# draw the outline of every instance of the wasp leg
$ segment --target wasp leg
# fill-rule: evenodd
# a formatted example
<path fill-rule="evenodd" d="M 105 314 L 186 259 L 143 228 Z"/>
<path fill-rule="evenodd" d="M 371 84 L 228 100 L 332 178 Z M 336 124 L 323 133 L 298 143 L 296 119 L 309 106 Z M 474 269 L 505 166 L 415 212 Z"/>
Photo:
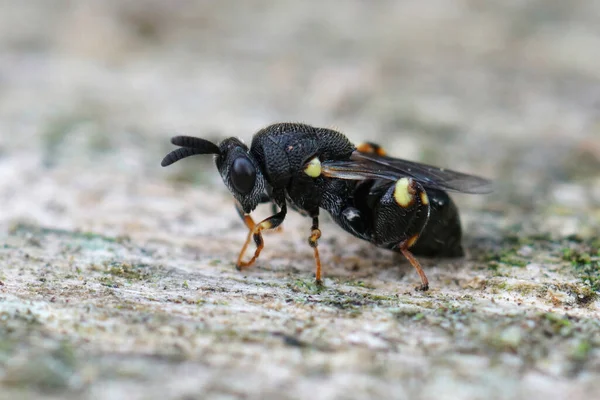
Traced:
<path fill-rule="evenodd" d="M 252 218 L 249 214 L 245 214 L 240 204 L 236 200 L 235 207 L 238 214 L 250 231 L 254 228 L 255 224 L 254 220 Z M 266 203 L 272 201 L 266 193 L 263 193 L 258 203 Z M 273 215 L 277 213 L 277 210 L 274 202 L 272 204 Z"/>
<path fill-rule="evenodd" d="M 255 224 L 250 216 L 246 216 L 249 218 L 244 218 L 244 221 L 248 221 L 255 225 L 253 225 L 249 232 L 246 240 L 240 252 L 236 265 L 238 270 L 251 266 L 256 260 L 259 257 L 260 253 L 264 247 L 264 243 L 261 232 L 264 230 L 276 229 L 284 220 L 288 209 L 283 205 L 280 211 L 257 224 Z M 244 255 L 252 239 L 253 239 L 257 247 L 253 256 L 250 261 L 246 262 L 242 261 Z"/>
<path fill-rule="evenodd" d="M 283 232 L 283 227 L 284 226 L 281 225 L 277 226 L 268 231 L 269 232 L 279 233 Z M 271 205 L 272 214 L 275 214 L 279 211 L 278 210 L 276 203 L 273 202 Z"/>
<path fill-rule="evenodd" d="M 236 210 L 238 214 L 250 231 L 254 228 L 255 224 L 254 220 L 249 214 L 245 214 L 240 204 L 236 202 L 235 204 Z M 277 206 L 273 201 L 271 204 L 272 214 L 277 214 L 278 212 Z M 266 203 L 272 201 L 265 193 L 264 197 L 261 198 L 260 203 Z M 279 226 L 271 231 L 278 232 L 282 232 L 282 226 Z"/>
<path fill-rule="evenodd" d="M 254 227 L 256 225 L 252 217 L 248 214 L 245 214 L 236 204 L 236 208 L 237 210 L 239 215 L 244 222 L 248 229 L 251 231 Z"/>
<path fill-rule="evenodd" d="M 318 240 L 321 236 L 321 232 L 319 228 L 319 224 L 318 215 L 313 217 L 311 230 L 311 234 L 308 239 L 308 244 L 312 247 L 314 251 L 314 255 L 316 266 L 316 271 L 315 275 L 317 284 L 322 284 L 321 275 L 322 271 L 320 258 L 318 248 Z"/>
<path fill-rule="evenodd" d="M 409 247 L 409 243 L 410 239 L 402 242 L 399 246 L 400 251 L 409 262 L 416 270 L 420 277 L 421 281 L 421 286 L 418 287 L 417 290 L 422 291 L 427 291 L 429 288 L 429 284 L 428 279 L 423 270 L 419 262 L 408 249 Z"/>
<path fill-rule="evenodd" d="M 385 189 L 385 193 L 381 197 L 375 207 L 374 242 L 381 246 L 401 252 L 415 269 L 421 278 L 421 285 L 418 290 L 428 290 L 428 280 L 420 264 L 409 250 L 416 244 L 429 219 L 430 209 L 429 199 L 422 185 L 413 179 L 405 177 L 400 179 Z"/>
<path fill-rule="evenodd" d="M 359 144 L 356 148 L 357 151 L 361 153 L 371 154 L 375 154 L 379 156 L 386 156 L 387 153 L 385 151 L 380 145 L 370 142 L 366 142 Z"/>

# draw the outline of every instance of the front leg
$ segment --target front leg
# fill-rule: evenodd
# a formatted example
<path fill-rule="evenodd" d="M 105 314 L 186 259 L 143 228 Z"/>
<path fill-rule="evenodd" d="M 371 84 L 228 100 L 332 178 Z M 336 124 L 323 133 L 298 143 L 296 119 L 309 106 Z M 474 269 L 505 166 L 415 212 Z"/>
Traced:
<path fill-rule="evenodd" d="M 241 204 L 236 201 L 235 203 L 235 207 L 238 214 L 250 231 L 254 228 L 255 224 L 254 220 L 252 218 L 249 214 L 244 213 Z M 265 193 L 263 193 L 258 203 L 266 203 L 271 201 L 270 197 Z M 273 202 L 273 214 L 277 213 L 275 205 Z"/>
<path fill-rule="evenodd" d="M 236 211 L 245 224 L 249 230 L 252 230 L 256 224 L 253 219 L 249 214 L 244 213 L 241 205 L 237 202 L 235 202 Z M 277 205 L 265 192 L 258 203 L 266 203 L 271 202 L 271 209 L 273 214 L 278 213 Z M 275 231 L 281 231 L 281 226 L 279 226 Z"/>
<path fill-rule="evenodd" d="M 246 241 L 239 254 L 236 266 L 239 270 L 251 266 L 256 260 L 259 257 L 260 253 L 264 247 L 264 243 L 261 232 L 264 230 L 276 229 L 283 221 L 287 213 L 287 208 L 284 202 L 279 212 L 269 217 L 257 224 L 255 224 L 250 216 L 245 216 L 244 220 L 250 229 Z M 250 243 L 251 239 L 253 239 L 257 247 L 254 255 L 249 262 L 242 261 L 244 255 Z M 252 226 L 248 223 L 251 222 Z"/>

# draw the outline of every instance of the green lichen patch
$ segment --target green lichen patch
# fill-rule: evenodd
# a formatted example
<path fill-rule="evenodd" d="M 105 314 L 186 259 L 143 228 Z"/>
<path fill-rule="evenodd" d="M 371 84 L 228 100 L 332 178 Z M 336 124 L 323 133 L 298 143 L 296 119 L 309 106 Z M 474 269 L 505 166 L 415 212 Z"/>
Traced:
<path fill-rule="evenodd" d="M 585 361 L 589 358 L 592 351 L 594 347 L 589 339 L 583 339 L 579 340 L 574 343 L 571 349 L 570 357 L 573 361 L 577 362 L 581 362 Z"/>
<path fill-rule="evenodd" d="M 103 276 L 98 278 L 98 282 L 102 285 L 111 288 L 119 288 L 120 286 L 118 282 L 110 277 Z"/>
<path fill-rule="evenodd" d="M 375 286 L 374 286 L 368 282 L 366 282 L 362 280 L 351 280 L 345 283 L 345 284 L 352 287 L 357 287 L 369 289 L 375 289 Z"/>
<path fill-rule="evenodd" d="M 492 270 L 496 270 L 501 266 L 517 267 L 519 268 L 524 267 L 531 262 L 536 259 L 536 255 L 541 251 L 547 251 L 552 243 L 550 236 L 545 234 L 537 234 L 521 236 L 513 232 L 519 228 L 513 227 L 506 231 L 497 241 L 487 240 L 478 242 L 474 242 L 470 250 L 473 259 L 480 262 L 487 263 L 488 268 Z"/>
<path fill-rule="evenodd" d="M 496 280 L 490 280 L 488 283 L 488 287 L 491 287 L 492 293 L 497 294 L 505 292 L 510 292 L 518 294 L 522 296 L 532 296 L 541 297 L 547 294 L 548 289 L 547 285 L 544 285 L 539 283 L 527 281 L 511 282 L 504 280 L 500 281 Z"/>
<path fill-rule="evenodd" d="M 295 292 L 298 292 L 308 294 L 317 294 L 322 292 L 326 288 L 322 285 L 317 283 L 313 280 L 307 279 L 297 279 L 292 282 L 288 284 L 288 288 Z"/>
<path fill-rule="evenodd" d="M 107 263 L 105 273 L 113 277 L 120 278 L 124 279 L 128 281 L 149 281 L 152 277 L 151 267 L 147 265 L 143 264 L 136 264 L 115 262 Z"/>
<path fill-rule="evenodd" d="M 580 305 L 587 305 L 597 299 L 600 292 L 600 240 L 594 236 L 583 238 L 576 235 L 554 238 L 544 233 L 524 235 L 520 235 L 514 232 L 515 228 L 509 230 L 503 237 L 496 242 L 475 243 L 472 252 L 472 257 L 480 268 L 485 268 L 491 272 L 493 276 L 503 278 L 513 275 L 511 268 L 521 268 L 533 263 L 541 265 L 545 270 L 571 274 L 580 279 L 582 285 L 576 286 L 571 285 L 569 289 L 577 298 Z M 533 294 L 539 296 L 543 295 L 547 288 L 543 284 L 564 285 L 556 282 L 534 282 L 514 284 L 497 280 L 493 285 L 496 290 L 505 290 L 526 295 Z"/>
<path fill-rule="evenodd" d="M 574 248 L 571 247 L 563 249 L 562 256 L 564 260 L 570 263 L 575 273 L 585 284 L 589 285 L 590 289 L 598 294 L 600 291 L 600 250 L 595 241 L 591 245 L 584 246 L 588 249 Z"/>
<path fill-rule="evenodd" d="M 419 321 L 425 318 L 426 315 L 429 314 L 429 311 L 420 306 L 412 305 L 403 305 L 396 309 L 391 310 L 393 316 L 397 319 L 402 321 L 403 320 Z"/>
<path fill-rule="evenodd" d="M 404 306 L 393 314 L 402 323 L 429 329 L 436 328 L 457 345 L 455 351 L 468 354 L 487 354 L 492 360 L 505 353 L 517 355 L 529 367 L 544 366 L 550 359 L 559 357 L 567 366 L 565 374 L 568 374 L 592 356 L 593 352 L 600 349 L 600 321 L 592 318 L 583 318 L 553 313 L 538 313 L 529 311 L 509 314 L 484 312 L 476 305 L 465 308 L 461 303 L 449 304 L 438 303 L 438 308 L 430 309 L 418 306 Z"/>
<path fill-rule="evenodd" d="M 317 284 L 314 280 L 308 280 L 298 279 L 287 285 L 288 289 L 297 294 L 294 298 L 296 302 L 304 304 L 311 303 L 322 305 L 353 313 L 360 313 L 365 310 L 377 306 L 395 306 L 399 301 L 398 295 L 372 291 L 373 289 L 364 288 L 360 285 L 356 286 L 349 285 L 353 289 L 345 290 L 340 282 L 336 282 L 327 286 Z"/>

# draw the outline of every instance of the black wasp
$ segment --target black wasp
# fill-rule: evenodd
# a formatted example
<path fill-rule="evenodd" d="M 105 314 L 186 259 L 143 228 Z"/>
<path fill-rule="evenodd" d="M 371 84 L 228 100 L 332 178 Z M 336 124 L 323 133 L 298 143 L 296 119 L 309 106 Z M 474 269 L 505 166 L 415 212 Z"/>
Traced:
<path fill-rule="evenodd" d="M 236 209 L 250 231 L 237 260 L 238 270 L 254 264 L 264 246 L 261 231 L 277 228 L 285 218 L 289 207 L 312 218 L 312 227 L 308 242 L 314 250 L 317 283 L 321 281 L 321 264 L 317 244 L 321 234 L 319 227 L 319 209 L 327 211 L 338 225 L 348 232 L 377 246 L 402 253 L 420 274 L 422 284 L 419 289 L 428 290 L 428 279 L 413 254 L 427 256 L 456 257 L 463 255 L 461 226 L 457 207 L 445 191 L 480 194 L 492 191 L 490 182 L 482 178 L 387 156 L 380 146 L 370 143 L 355 146 L 341 133 L 333 130 L 295 123 L 277 123 L 256 132 L 249 148 L 237 138 L 227 138 L 218 145 L 204 139 L 186 136 L 174 136 L 170 142 L 182 148 L 170 152 L 162 161 L 163 167 L 189 156 L 201 154 L 215 154 L 216 165 L 225 184 L 236 199 Z M 273 203 L 274 215 L 258 223 L 254 222 L 250 215 L 259 203 Z M 242 260 L 252 238 L 257 247 L 253 257 L 247 262 Z"/>

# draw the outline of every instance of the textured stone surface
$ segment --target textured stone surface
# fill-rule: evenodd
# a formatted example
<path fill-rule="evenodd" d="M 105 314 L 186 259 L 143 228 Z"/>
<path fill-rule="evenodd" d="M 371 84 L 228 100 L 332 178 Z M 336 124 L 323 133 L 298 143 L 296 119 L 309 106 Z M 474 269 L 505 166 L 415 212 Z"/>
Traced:
<path fill-rule="evenodd" d="M 411 399 L 478 398 L 589 398 L 600 392 L 600 252 L 600 7 L 595 1 L 416 2 L 388 1 L 375 2 L 209 1 L 37 1 L 0 3 L 0 398 L 308 398 L 321 399 L 370 397 Z M 389 153 L 494 178 L 497 191 L 488 197 L 454 196 L 462 211 L 468 254 L 463 260 L 422 260 L 433 288 L 426 294 L 414 291 L 419 279 L 407 262 L 352 238 L 325 219 L 320 247 L 326 276 L 324 289 L 314 286 L 312 253 L 306 242 L 311 222 L 293 213 L 285 222 L 283 232 L 265 235 L 266 248 L 256 267 L 241 274 L 232 266 L 246 233 L 210 160 L 198 157 L 162 170 L 159 165 L 174 132 L 214 138 L 238 136 L 249 142 L 253 132 L 275 121 L 297 121 L 340 129 L 356 142 L 367 139 L 384 143 Z"/>

